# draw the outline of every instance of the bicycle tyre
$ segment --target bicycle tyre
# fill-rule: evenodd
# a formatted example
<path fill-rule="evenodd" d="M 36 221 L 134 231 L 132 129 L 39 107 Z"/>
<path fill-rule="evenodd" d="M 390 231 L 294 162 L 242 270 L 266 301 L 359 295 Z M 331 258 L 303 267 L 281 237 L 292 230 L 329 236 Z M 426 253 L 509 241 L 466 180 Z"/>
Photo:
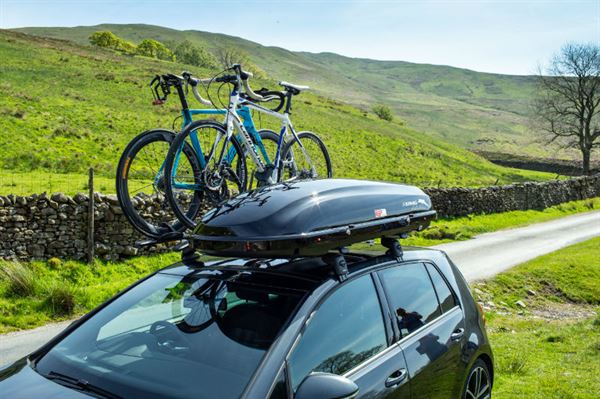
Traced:
<path fill-rule="evenodd" d="M 130 177 L 131 167 L 134 163 L 137 155 L 154 143 L 159 142 L 163 142 L 166 144 L 165 148 L 168 149 L 175 136 L 175 132 L 165 129 L 154 129 L 143 132 L 130 141 L 121 156 L 117 167 L 116 178 L 116 189 L 118 201 L 125 216 L 133 227 L 138 231 L 144 235 L 153 238 L 157 238 L 166 233 L 176 231 L 183 231 L 186 227 L 175 216 L 171 222 L 166 222 L 154 221 L 146 217 L 137 210 L 134 204 L 130 187 Z M 200 172 L 200 165 L 194 161 L 193 150 L 186 147 L 185 153 L 193 168 Z M 193 208 L 190 212 L 197 213 Z M 152 189 L 157 189 L 154 185 Z"/>
<path fill-rule="evenodd" d="M 278 179 L 280 181 L 286 181 L 298 179 L 312 179 L 331 178 L 333 174 L 330 157 L 324 142 L 314 133 L 309 131 L 302 131 L 297 134 L 297 139 L 293 139 L 286 143 L 282 151 L 281 161 Z M 304 147 L 307 148 L 308 144 L 315 145 L 318 150 L 315 154 L 311 155 L 315 158 L 310 159 L 312 165 L 314 166 L 316 159 L 315 155 L 319 156 L 320 172 L 322 173 L 315 175 L 314 172 L 306 170 L 308 161 L 299 147 L 298 140 L 302 141 Z M 301 161 L 305 162 L 304 168 L 298 167 L 299 163 L 296 158 Z"/>
<path fill-rule="evenodd" d="M 195 121 L 188 125 L 179 133 L 175 137 L 170 147 L 165 160 L 164 172 L 166 176 L 172 176 L 173 172 L 173 168 L 177 154 L 184 143 L 188 146 L 190 144 L 185 141 L 193 131 L 203 128 L 218 129 L 224 136 L 227 130 L 226 126 L 219 122 L 211 120 L 200 120 Z M 198 200 L 198 208 L 196 213 L 194 214 L 184 212 L 179 205 L 176 193 L 173 186 L 173 179 L 167 178 L 165 181 L 165 192 L 171 208 L 179 220 L 186 228 L 193 229 L 197 224 L 195 220 L 202 208 L 207 188 L 204 188 L 205 184 L 202 180 L 198 184 L 204 187 L 194 191 L 194 201 Z M 246 191 L 247 177 L 246 161 L 244 156 L 241 156 L 236 166 L 236 174 L 238 189 L 241 192 Z M 236 154 L 245 154 L 241 146 L 235 136 L 230 139 L 230 144 L 234 147 Z M 216 205 L 219 201 L 211 199 L 211 204 Z M 206 171 L 202 170 L 199 176 L 203 176 Z M 198 159 L 194 151 L 195 159 Z"/>

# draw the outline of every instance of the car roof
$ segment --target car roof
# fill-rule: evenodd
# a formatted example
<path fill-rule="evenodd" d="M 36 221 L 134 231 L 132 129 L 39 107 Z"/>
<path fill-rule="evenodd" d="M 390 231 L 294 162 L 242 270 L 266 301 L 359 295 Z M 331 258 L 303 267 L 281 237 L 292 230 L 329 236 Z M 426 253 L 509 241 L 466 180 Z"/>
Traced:
<path fill-rule="evenodd" d="M 335 278 L 332 268 L 320 257 L 304 257 L 294 259 L 220 258 L 204 262 L 200 260 L 187 260 L 179 262 L 161 269 L 158 273 L 184 276 L 195 275 L 199 277 L 228 280 L 255 285 L 277 287 L 284 290 L 302 292 L 311 291 L 325 282 Z M 385 264 L 397 258 L 385 254 L 351 252 L 344 255 L 350 276 L 363 270 Z M 442 251 L 427 248 L 413 247 L 403 247 L 402 262 L 418 260 L 435 260 L 444 255 Z"/>

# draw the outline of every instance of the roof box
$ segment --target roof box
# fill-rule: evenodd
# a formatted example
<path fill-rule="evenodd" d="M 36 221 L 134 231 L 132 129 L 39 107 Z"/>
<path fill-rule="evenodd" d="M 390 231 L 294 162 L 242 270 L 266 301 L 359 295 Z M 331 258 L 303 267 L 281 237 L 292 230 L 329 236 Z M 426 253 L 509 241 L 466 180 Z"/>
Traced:
<path fill-rule="evenodd" d="M 191 238 L 195 249 L 210 255 L 249 257 L 269 257 L 321 256 L 332 250 L 373 238 L 398 236 L 413 230 L 423 230 L 437 214 L 432 208 L 430 198 L 421 190 L 413 186 L 367 181 L 335 179 L 327 179 L 277 184 L 240 195 L 207 212 L 194 231 Z"/>

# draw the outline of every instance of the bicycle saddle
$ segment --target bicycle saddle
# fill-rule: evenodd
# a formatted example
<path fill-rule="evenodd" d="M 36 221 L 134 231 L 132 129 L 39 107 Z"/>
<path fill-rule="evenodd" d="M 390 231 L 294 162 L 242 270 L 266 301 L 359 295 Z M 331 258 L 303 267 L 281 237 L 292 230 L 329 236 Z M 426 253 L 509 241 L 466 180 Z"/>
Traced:
<path fill-rule="evenodd" d="M 287 89 L 292 89 L 292 91 L 295 91 L 300 92 L 306 90 L 307 90 L 311 87 L 308 86 L 298 85 L 291 83 L 283 81 L 282 81 L 278 83 L 280 84 L 279 85 Z"/>

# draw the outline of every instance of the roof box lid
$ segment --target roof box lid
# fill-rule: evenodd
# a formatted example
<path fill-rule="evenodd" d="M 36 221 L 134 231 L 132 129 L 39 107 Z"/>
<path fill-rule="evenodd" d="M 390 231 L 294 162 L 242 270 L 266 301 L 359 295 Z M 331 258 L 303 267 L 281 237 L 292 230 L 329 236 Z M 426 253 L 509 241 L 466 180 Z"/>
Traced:
<path fill-rule="evenodd" d="M 312 256 L 322 255 L 333 249 L 377 237 L 398 235 L 413 230 L 419 230 L 428 226 L 431 219 L 435 218 L 430 199 L 422 190 L 412 186 L 378 182 L 340 179 L 327 179 L 278 184 L 240 195 L 207 212 L 194 231 L 192 237 L 195 248 L 209 254 L 231 256 L 273 257 Z"/>

